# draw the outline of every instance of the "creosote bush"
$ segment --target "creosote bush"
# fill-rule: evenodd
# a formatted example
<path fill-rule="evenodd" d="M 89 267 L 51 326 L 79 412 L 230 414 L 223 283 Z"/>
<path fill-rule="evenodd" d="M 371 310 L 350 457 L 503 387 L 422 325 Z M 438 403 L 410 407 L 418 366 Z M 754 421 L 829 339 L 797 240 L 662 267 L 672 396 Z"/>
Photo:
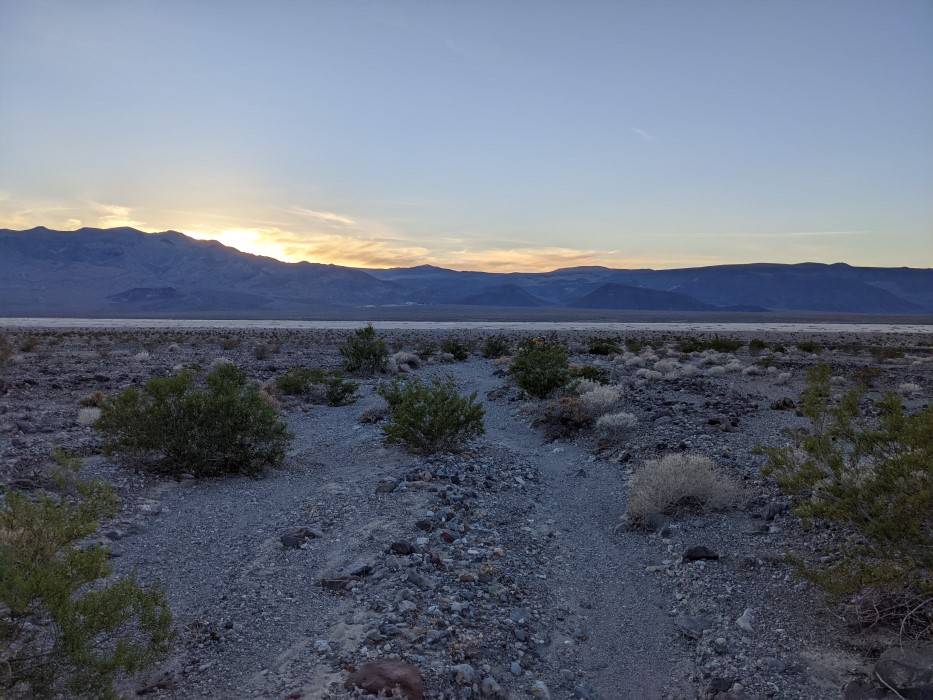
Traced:
<path fill-rule="evenodd" d="M 275 386 L 278 391 L 284 394 L 302 396 L 313 402 L 326 403 L 332 406 L 338 406 L 344 404 L 355 394 L 359 387 L 357 382 L 344 380 L 341 372 L 334 370 L 299 368 L 294 368 L 275 378 Z"/>
<path fill-rule="evenodd" d="M 602 384 L 609 384 L 611 376 L 610 371 L 606 368 L 593 365 L 569 365 L 569 373 L 571 377 L 593 381 Z"/>
<path fill-rule="evenodd" d="M 545 340 L 537 337 L 522 343 L 518 354 L 509 369 L 510 375 L 520 388 L 533 397 L 541 399 L 546 398 L 550 393 L 567 385 L 571 378 L 568 363 L 568 350 L 554 340 Z"/>
<path fill-rule="evenodd" d="M 0 371 L 4 370 L 12 361 L 13 353 L 13 349 L 5 334 L 0 334 Z"/>
<path fill-rule="evenodd" d="M 362 374 L 372 374 L 384 371 L 388 362 L 388 349 L 384 340 L 376 335 L 374 328 L 371 324 L 356 330 L 339 349 L 344 362 L 344 369 L 349 372 L 354 372 Z"/>
<path fill-rule="evenodd" d="M 706 350 L 714 350 L 718 352 L 735 352 L 744 345 L 743 341 L 735 338 L 723 337 L 716 335 L 711 338 L 707 338 L 696 336 L 685 336 L 677 339 L 677 347 L 679 351 L 685 353 L 698 352 L 702 352 Z"/>
<path fill-rule="evenodd" d="M 245 375 L 229 362 L 220 362 L 205 377 L 206 390 L 196 386 L 194 372 L 186 369 L 171 377 L 150 379 L 144 388 L 131 387 L 104 402 L 100 419 L 94 425 L 103 436 L 105 453 L 121 452 L 163 471 L 176 473 L 187 472 L 199 476 L 214 476 L 233 473 L 258 475 L 267 469 L 281 465 L 291 436 L 271 404 L 262 397 L 259 389 L 247 383 Z"/>
<path fill-rule="evenodd" d="M 593 337 L 588 340 L 588 350 L 589 354 L 600 355 L 604 356 L 620 354 L 622 351 L 619 341 L 615 338 L 607 338 Z"/>
<path fill-rule="evenodd" d="M 451 354 L 456 361 L 465 361 L 469 356 L 472 346 L 468 343 L 458 338 L 447 338 L 441 341 L 440 346 L 441 352 Z"/>
<path fill-rule="evenodd" d="M 488 359 L 495 359 L 500 357 L 509 355 L 511 351 L 511 343 L 507 336 L 501 335 L 492 335 L 485 340 L 482 351 L 483 356 Z"/>
<path fill-rule="evenodd" d="M 799 445 L 761 448 L 768 459 L 764 472 L 775 477 L 780 487 L 795 499 L 795 512 L 808 523 L 829 523 L 846 534 L 830 563 L 816 565 L 799 562 L 805 576 L 825 587 L 830 594 L 842 596 L 865 591 L 921 597 L 922 606 L 915 608 L 914 622 L 918 622 L 919 610 L 925 615 L 926 635 L 933 638 L 933 407 L 928 406 L 912 414 L 905 413 L 900 395 L 890 391 L 874 404 L 873 417 L 865 415 L 860 389 L 849 391 L 836 401 L 831 399 L 831 371 L 822 364 L 808 371 L 809 384 L 798 405 L 812 423 L 812 429 Z"/>
<path fill-rule="evenodd" d="M 77 478 L 80 460 L 56 450 L 57 467 L 53 475 L 58 492 L 30 494 L 9 490 L 0 503 L 0 697 L 47 697 L 67 691 L 69 695 L 116 698 L 112 683 L 118 673 L 133 673 L 154 665 L 167 655 L 173 639 L 171 616 L 163 591 L 158 586 L 140 587 L 132 576 L 100 584 L 112 571 L 107 550 L 100 546 L 79 546 L 79 542 L 97 531 L 100 519 L 112 517 L 119 510 L 116 496 L 108 483 Z"/>
<path fill-rule="evenodd" d="M 453 376 L 449 376 L 443 381 L 435 379 L 426 384 L 416 377 L 404 382 L 397 381 L 379 386 L 378 393 L 388 402 L 391 413 L 391 421 L 382 428 L 388 442 L 404 444 L 415 452 L 430 453 L 455 450 L 471 439 L 484 433 L 484 409 L 476 399 L 476 391 L 468 396 L 459 396 Z"/>
<path fill-rule="evenodd" d="M 708 457 L 692 454 L 669 454 L 659 459 L 648 460 L 635 473 L 630 485 L 627 515 L 634 524 L 651 514 L 673 513 L 681 509 L 717 510 L 730 506 L 736 502 L 742 493 L 741 487 L 735 480 L 719 471 Z"/>

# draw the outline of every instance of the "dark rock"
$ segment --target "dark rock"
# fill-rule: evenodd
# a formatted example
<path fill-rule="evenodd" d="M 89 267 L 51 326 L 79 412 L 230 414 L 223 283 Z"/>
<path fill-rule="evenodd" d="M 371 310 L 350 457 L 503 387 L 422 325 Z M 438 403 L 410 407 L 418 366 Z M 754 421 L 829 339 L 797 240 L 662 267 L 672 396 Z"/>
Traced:
<path fill-rule="evenodd" d="M 707 687 L 706 692 L 707 697 L 714 696 L 719 693 L 728 693 L 734 684 L 736 680 L 734 677 L 713 677 L 710 681 Z"/>
<path fill-rule="evenodd" d="M 352 577 L 363 577 L 369 575 L 372 571 L 372 567 L 370 564 L 363 562 L 357 562 L 347 569 L 347 574 Z"/>
<path fill-rule="evenodd" d="M 714 560 L 719 560 L 719 554 L 705 546 L 692 546 L 687 549 L 682 556 L 683 561 Z"/>
<path fill-rule="evenodd" d="M 854 680 L 844 686 L 841 696 L 841 700 L 885 700 L 889 698 L 897 697 L 882 689 L 877 688 L 870 683 L 864 680 Z"/>
<path fill-rule="evenodd" d="M 390 549 L 393 553 L 399 555 L 406 556 L 412 554 L 413 548 L 410 543 L 402 541 L 398 541 L 391 544 Z"/>
<path fill-rule="evenodd" d="M 787 503 L 783 501 L 773 501 L 769 503 L 762 509 L 760 517 L 765 520 L 769 521 L 774 519 L 778 515 L 784 512 L 787 508 Z"/>
<path fill-rule="evenodd" d="M 306 539 L 302 536 L 298 536 L 291 534 L 285 534 L 280 537 L 280 540 L 284 548 L 288 549 L 291 548 L 299 548 Z"/>
<path fill-rule="evenodd" d="M 929 646 L 912 646 L 896 647 L 886 650 L 877 661 L 873 672 L 892 689 L 908 700 L 933 700 L 933 645 Z"/>
<path fill-rule="evenodd" d="M 347 585 L 352 582 L 359 580 L 358 578 L 349 576 L 343 576 L 341 577 L 321 579 L 320 584 L 325 589 L 337 592 L 346 590 Z"/>
<path fill-rule="evenodd" d="M 771 402 L 770 407 L 773 410 L 792 410 L 796 408 L 796 405 L 794 401 L 788 397 L 783 397 L 783 398 L 775 400 Z"/>
<path fill-rule="evenodd" d="M 430 533 L 433 529 L 433 523 L 429 520 L 423 519 L 416 522 L 415 526 L 419 529 Z"/>
<path fill-rule="evenodd" d="M 683 616 L 675 619 L 675 624 L 686 637 L 693 639 L 700 639 L 705 631 L 712 627 L 712 622 L 707 618 L 691 616 Z"/>
<path fill-rule="evenodd" d="M 667 525 L 669 521 L 667 517 L 661 514 L 651 513 L 642 518 L 638 525 L 643 529 L 652 532 L 657 532 L 661 530 Z"/>
<path fill-rule="evenodd" d="M 375 492 L 378 494 L 385 494 L 390 493 L 395 491 L 398 485 L 398 483 L 394 481 L 386 481 L 378 484 Z"/>
<path fill-rule="evenodd" d="M 22 433 L 27 434 L 32 434 L 36 432 L 36 429 L 34 425 L 28 421 L 24 420 L 16 420 L 15 423 L 17 427 Z"/>
<path fill-rule="evenodd" d="M 424 700 L 424 691 L 420 670 L 415 666 L 407 662 L 396 660 L 382 659 L 377 661 L 367 663 L 352 673 L 347 679 L 344 685 L 346 689 L 351 690 L 356 687 L 378 696 L 399 696 L 412 700 Z"/>

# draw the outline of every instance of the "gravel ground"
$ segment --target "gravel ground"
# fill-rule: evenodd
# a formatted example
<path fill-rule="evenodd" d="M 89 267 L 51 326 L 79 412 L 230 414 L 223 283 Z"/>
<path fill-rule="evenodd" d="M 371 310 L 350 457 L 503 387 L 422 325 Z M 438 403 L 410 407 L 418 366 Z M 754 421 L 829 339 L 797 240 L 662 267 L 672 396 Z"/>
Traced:
<path fill-rule="evenodd" d="M 285 418 L 295 435 L 285 467 L 259 479 L 171 480 L 136 471 L 100 454 L 100 440 L 78 420 L 78 399 L 96 390 L 111 393 L 182 364 L 228 357 L 261 382 L 298 365 L 337 367 L 341 331 L 222 331 L 70 333 L 18 333 L 11 339 L 21 349 L 4 379 L 0 404 L 0 482 L 10 488 L 41 488 L 52 444 L 80 450 L 89 473 L 112 479 L 123 501 L 122 513 L 100 529 L 119 574 L 135 571 L 142 581 L 160 581 L 167 589 L 179 635 L 173 656 L 154 672 L 121 681 L 121 693 L 170 698 L 346 698 L 343 683 L 349 672 L 371 659 L 404 658 L 420 668 L 428 698 L 837 698 L 844 683 L 869 673 L 865 647 L 783 559 L 785 550 L 806 551 L 819 541 L 785 511 L 774 485 L 761 477 L 755 445 L 784 443 L 791 432 L 807 424 L 791 407 L 804 385 L 806 367 L 828 360 L 841 391 L 861 367 L 877 368 L 872 393 L 909 384 L 908 408 L 926 404 L 933 385 L 931 336 L 822 336 L 820 356 L 791 347 L 812 337 L 800 334 L 763 337 L 790 347 L 763 368 L 760 356 L 666 353 L 671 337 L 642 333 L 654 348 L 609 359 L 583 354 L 582 336 L 566 334 L 578 363 L 601 365 L 623 391 L 617 407 L 638 419 L 624 443 L 601 451 L 591 431 L 554 441 L 532 423 L 543 407 L 524 401 L 496 362 L 475 355 L 465 362 L 432 361 L 414 372 L 423 378 L 453 374 L 461 391 L 476 391 L 486 410 L 486 434 L 461 453 L 421 458 L 383 444 L 381 425 L 359 422 L 379 380 L 363 379 L 358 402 L 337 408 L 284 400 Z M 649 531 L 628 529 L 623 518 L 632 472 L 646 460 L 671 452 L 705 454 L 745 486 L 741 505 L 727 512 L 693 513 L 658 520 Z M 395 349 L 414 350 L 443 336 L 438 332 L 384 331 Z M 706 546 L 720 558 L 690 561 L 682 555 L 692 546 Z M 297 528 L 307 528 L 299 547 L 284 547 L 280 537 Z M 883 344 L 900 350 L 887 359 L 874 357 L 866 348 Z"/>

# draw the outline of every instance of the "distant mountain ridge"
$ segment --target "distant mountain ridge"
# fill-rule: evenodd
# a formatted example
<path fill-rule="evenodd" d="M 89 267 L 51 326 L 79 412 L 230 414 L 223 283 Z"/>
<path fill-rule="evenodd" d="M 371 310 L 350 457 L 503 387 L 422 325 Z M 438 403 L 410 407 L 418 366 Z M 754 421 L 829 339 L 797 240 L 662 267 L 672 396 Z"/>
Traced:
<path fill-rule="evenodd" d="M 484 306 L 507 308 L 562 308 L 677 311 L 756 310 L 893 314 L 933 313 L 933 269 L 852 267 L 846 264 L 805 263 L 793 265 L 763 263 L 668 270 L 619 270 L 597 266 L 565 268 L 543 273 L 503 273 L 456 271 L 429 265 L 388 269 L 361 269 L 313 263 L 287 263 L 238 251 L 214 241 L 196 240 L 174 231 L 150 234 L 129 228 L 57 231 L 39 227 L 26 231 L 0 230 L 0 316 L 57 316 L 198 313 L 274 312 L 300 314 L 303 309 L 380 306 L 407 304 Z"/>

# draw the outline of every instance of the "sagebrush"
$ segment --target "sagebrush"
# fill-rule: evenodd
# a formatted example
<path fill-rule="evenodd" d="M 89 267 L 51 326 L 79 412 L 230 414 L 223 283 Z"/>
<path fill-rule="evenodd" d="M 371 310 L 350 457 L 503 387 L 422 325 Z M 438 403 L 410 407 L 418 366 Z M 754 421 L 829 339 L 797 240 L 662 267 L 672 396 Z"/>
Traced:
<path fill-rule="evenodd" d="M 450 375 L 444 380 L 434 379 L 426 383 L 415 377 L 405 382 L 396 382 L 379 386 L 378 393 L 388 402 L 392 419 L 382 428 L 389 443 L 402 443 L 416 452 L 431 453 L 458 449 L 471 439 L 484 433 L 484 409 L 476 399 L 476 391 L 468 396 L 462 396 L 458 393 L 455 381 Z"/>
<path fill-rule="evenodd" d="M 673 513 L 681 509 L 716 510 L 732 505 L 742 495 L 742 488 L 737 482 L 717 469 L 711 459 L 704 456 L 692 454 L 668 454 L 659 459 L 648 460 L 636 471 L 630 484 L 627 514 L 632 522 L 636 523 L 651 514 Z"/>
<path fill-rule="evenodd" d="M 67 690 L 70 694 L 116 699 L 112 681 L 118 673 L 133 673 L 152 666 L 166 656 L 173 640 L 172 619 L 164 593 L 159 586 L 140 587 L 131 575 L 101 584 L 111 573 L 108 551 L 99 545 L 87 546 L 78 543 L 96 532 L 101 519 L 114 516 L 119 506 L 112 488 L 105 482 L 77 478 L 80 460 L 56 450 L 55 493 L 7 491 L 0 503 L 0 697 L 49 697 Z"/>
<path fill-rule="evenodd" d="M 282 375 L 275 378 L 275 388 L 283 394 L 301 396 L 312 402 L 323 403 L 333 406 L 339 406 L 349 401 L 355 394 L 359 387 L 359 383 L 343 379 L 342 373 L 337 370 L 331 370 L 316 368 L 292 368 Z"/>
<path fill-rule="evenodd" d="M 257 475 L 284 462 L 286 448 L 292 436 L 278 417 L 277 412 L 256 387 L 247 383 L 245 375 L 229 362 L 220 362 L 206 375 L 204 389 L 196 385 L 194 372 L 187 369 L 167 378 L 151 378 L 142 389 L 134 386 L 103 402 L 101 416 L 94 426 L 103 435 L 105 454 L 119 452 L 160 470 L 177 473 L 186 472 L 199 476 L 213 476 L 232 473 Z"/>

